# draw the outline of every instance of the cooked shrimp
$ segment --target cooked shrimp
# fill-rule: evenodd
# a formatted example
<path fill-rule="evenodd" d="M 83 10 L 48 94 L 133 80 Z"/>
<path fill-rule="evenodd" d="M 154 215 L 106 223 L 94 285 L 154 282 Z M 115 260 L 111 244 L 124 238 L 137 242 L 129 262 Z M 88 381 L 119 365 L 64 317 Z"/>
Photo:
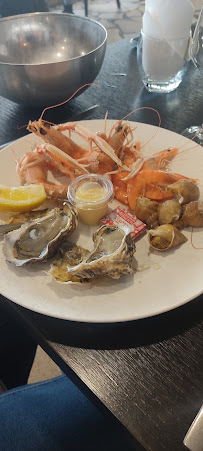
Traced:
<path fill-rule="evenodd" d="M 123 150 L 123 145 L 125 141 L 125 147 L 130 145 L 129 144 L 133 141 L 133 136 L 132 131 L 128 122 L 122 123 L 122 121 L 119 121 L 110 131 L 108 136 L 102 136 L 101 134 L 97 134 L 100 136 L 108 142 L 109 144 L 115 151 L 120 152 Z M 128 138 L 128 135 L 130 135 L 130 138 Z"/>
<path fill-rule="evenodd" d="M 168 185 L 177 181 L 182 178 L 186 178 L 184 176 L 179 174 L 156 170 L 141 170 L 135 177 L 128 181 L 127 188 L 128 198 L 128 202 L 131 210 L 135 210 L 136 201 L 137 197 L 143 196 L 153 200 L 160 200 L 173 198 L 173 194 L 166 191 Z"/>
<path fill-rule="evenodd" d="M 34 152 L 44 156 L 44 160 L 49 167 L 57 169 L 60 173 L 70 176 L 72 172 L 76 176 L 84 173 L 88 173 L 88 170 L 87 170 L 85 165 L 80 163 L 69 155 L 66 154 L 58 148 L 50 144 L 45 144 L 40 146 L 36 148 Z"/>
<path fill-rule="evenodd" d="M 47 122 L 42 120 L 42 116 L 38 121 L 30 122 L 28 126 L 28 130 L 35 133 L 47 143 L 42 146 L 38 146 L 34 152 L 41 156 L 41 160 L 38 168 L 37 163 L 32 170 L 35 172 L 37 168 L 39 174 L 35 175 L 37 180 L 43 179 L 43 183 L 46 183 L 46 168 L 55 169 L 68 176 L 71 180 L 77 176 L 84 173 L 90 172 L 108 175 L 112 180 L 114 186 L 115 196 L 119 201 L 129 205 L 133 210 L 136 202 L 136 197 L 142 195 L 154 200 L 168 199 L 174 196 L 164 188 L 169 184 L 171 184 L 183 177 L 176 174 L 170 174 L 165 172 L 168 168 L 170 161 L 178 154 L 178 148 L 168 149 L 158 152 L 151 156 L 147 157 L 142 154 L 141 150 L 149 141 L 141 146 L 140 142 L 133 143 L 133 131 L 129 123 L 122 120 L 115 123 L 108 134 L 106 132 L 106 127 L 103 133 L 95 133 L 75 122 L 69 122 L 53 127 Z M 90 148 L 86 149 L 76 144 L 71 138 L 71 133 L 76 133 L 88 143 Z M 29 160 L 27 177 L 26 180 L 31 177 L 31 165 Z M 69 131 L 69 138 L 62 132 L 66 130 Z"/>
<path fill-rule="evenodd" d="M 142 170 L 148 170 L 146 169 L 156 170 L 154 169 L 161 170 L 167 170 L 171 160 L 176 156 L 178 152 L 178 148 L 169 148 L 156 153 L 151 157 L 146 158 L 143 164 Z"/>
<path fill-rule="evenodd" d="M 61 197 L 62 198 L 66 198 L 67 196 L 68 185 L 60 185 L 50 184 L 46 182 L 47 178 L 46 172 L 47 172 L 43 156 L 37 153 L 27 152 L 17 163 L 17 172 L 21 180 L 22 185 L 33 184 L 41 184 L 44 186 L 46 193 L 49 197 L 57 198 Z"/>
<path fill-rule="evenodd" d="M 112 147 L 102 138 L 95 133 L 90 131 L 84 127 L 77 123 L 71 122 L 73 123 L 69 122 L 68 123 L 59 125 L 58 128 L 59 131 L 67 130 L 76 132 L 76 133 L 89 143 L 89 148 L 90 152 L 92 149 L 92 143 L 93 143 L 102 151 L 107 155 L 120 167 L 121 167 L 126 170 L 129 171 L 128 167 L 117 157 L 116 153 Z"/>
<path fill-rule="evenodd" d="M 64 152 L 72 157 L 77 158 L 77 159 L 83 157 L 87 152 L 87 150 L 81 147 L 68 137 L 62 133 L 41 118 L 37 121 L 31 122 L 30 120 L 27 128 L 30 132 L 34 133 L 45 141 L 46 143 L 51 144 L 57 147 Z"/>
<path fill-rule="evenodd" d="M 154 170 L 167 169 L 170 162 L 176 155 L 178 151 L 178 148 L 171 149 L 167 149 L 156 153 L 151 157 L 146 158 L 142 160 L 139 155 L 140 143 L 137 143 L 134 150 L 126 148 L 125 152 L 124 161 L 127 166 L 131 166 L 131 171 L 130 173 L 120 170 L 116 173 L 112 175 L 112 181 L 114 186 L 115 196 L 118 200 L 127 204 L 128 204 L 128 182 L 130 179 L 136 182 L 136 178 L 134 178 L 139 171 L 140 170 Z M 134 177 L 131 176 L 135 173 Z"/>
<path fill-rule="evenodd" d="M 153 156 L 149 157 L 141 157 L 140 155 L 138 159 L 133 162 L 132 161 L 131 169 L 130 173 L 126 176 L 125 180 L 127 180 L 133 177 L 141 170 L 166 170 L 168 167 L 171 160 L 176 156 L 178 152 L 178 148 L 174 148 L 172 149 L 168 149 L 155 153 Z"/>

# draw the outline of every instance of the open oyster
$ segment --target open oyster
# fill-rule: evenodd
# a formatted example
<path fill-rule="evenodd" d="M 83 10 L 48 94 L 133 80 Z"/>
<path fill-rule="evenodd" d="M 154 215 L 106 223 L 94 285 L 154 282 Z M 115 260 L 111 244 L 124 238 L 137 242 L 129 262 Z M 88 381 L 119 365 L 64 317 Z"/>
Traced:
<path fill-rule="evenodd" d="M 171 200 L 167 200 L 160 205 L 159 207 L 159 211 L 158 215 L 159 223 L 160 225 L 164 224 L 168 224 L 173 223 L 173 222 L 178 220 L 180 217 L 182 213 L 182 207 L 179 202 L 175 199 L 169 199 Z"/>
<path fill-rule="evenodd" d="M 145 197 L 138 197 L 136 201 L 135 212 L 136 217 L 145 223 L 148 227 L 153 228 L 158 226 L 158 215 L 159 203 L 155 201 L 149 199 Z"/>
<path fill-rule="evenodd" d="M 149 242 L 150 246 L 157 250 L 162 251 L 170 249 L 170 248 L 178 245 L 187 241 L 187 238 L 174 226 L 170 224 L 165 224 L 160 226 L 155 229 L 149 230 L 148 235 Z"/>
<path fill-rule="evenodd" d="M 69 273 L 68 269 L 81 263 L 86 255 L 89 254 L 89 251 L 69 241 L 65 238 L 59 247 L 58 251 L 56 255 L 52 261 L 51 267 L 49 272 L 56 281 L 64 283 L 71 281 L 76 282 L 81 281 L 77 277 Z"/>
<path fill-rule="evenodd" d="M 135 245 L 130 234 L 129 228 L 124 225 L 114 226 L 103 225 L 93 235 L 93 240 L 95 244 L 95 248 L 84 257 L 82 262 L 75 266 L 68 269 L 68 274 L 75 275 L 79 280 L 92 278 L 96 276 L 102 276 L 107 275 L 117 280 L 123 274 L 131 273 L 133 268 L 133 255 L 135 251 Z"/>
<path fill-rule="evenodd" d="M 55 208 L 47 212 L 41 217 L 29 222 L 24 223 L 20 228 L 8 233 L 7 234 L 4 239 L 3 246 L 3 251 L 7 261 L 13 263 L 17 266 L 21 266 L 30 263 L 46 260 L 54 254 L 63 237 L 68 235 L 74 231 L 77 225 L 77 215 L 74 209 L 69 204 L 65 204 L 62 208 Z"/>
<path fill-rule="evenodd" d="M 181 179 L 176 182 L 172 184 L 167 187 L 167 190 L 173 193 L 174 193 L 175 197 L 179 202 L 181 204 L 186 204 L 192 201 L 195 201 L 199 199 L 200 195 L 199 187 L 197 185 L 193 180 L 189 179 Z"/>

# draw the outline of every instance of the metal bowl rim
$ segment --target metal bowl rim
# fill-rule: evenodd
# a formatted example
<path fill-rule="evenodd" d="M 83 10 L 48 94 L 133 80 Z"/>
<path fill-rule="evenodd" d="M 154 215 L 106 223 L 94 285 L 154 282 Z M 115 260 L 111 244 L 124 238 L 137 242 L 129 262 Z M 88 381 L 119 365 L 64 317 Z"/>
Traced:
<path fill-rule="evenodd" d="M 0 61 L 0 65 L 20 67 L 23 66 L 34 66 L 38 67 L 58 64 L 70 62 L 79 59 L 83 59 L 89 55 L 93 54 L 95 52 L 101 48 L 106 43 L 107 39 L 107 31 L 105 27 L 100 23 L 99 22 L 89 18 L 80 16 L 78 15 L 66 13 L 56 12 L 37 12 L 33 13 L 30 13 L 22 14 L 1 18 L 0 19 L 0 26 L 2 21 L 3 22 L 15 19 L 31 16 L 43 16 L 52 15 L 52 16 L 56 15 L 64 17 L 65 16 L 72 16 L 81 20 L 92 22 L 97 25 L 102 29 L 103 29 L 105 33 L 105 37 L 102 43 L 97 47 L 93 50 L 89 52 L 84 55 L 80 55 L 72 58 L 59 61 L 55 62 L 42 63 L 38 64 L 34 63 L 12 63 L 4 62 Z"/>

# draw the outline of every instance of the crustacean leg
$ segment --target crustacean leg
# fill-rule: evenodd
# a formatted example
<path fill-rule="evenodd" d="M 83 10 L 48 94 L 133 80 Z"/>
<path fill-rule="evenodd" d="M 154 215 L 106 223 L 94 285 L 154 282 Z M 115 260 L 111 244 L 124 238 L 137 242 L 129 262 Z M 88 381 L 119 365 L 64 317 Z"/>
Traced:
<path fill-rule="evenodd" d="M 75 132 L 85 140 L 89 143 L 90 149 L 91 152 L 92 148 L 92 142 L 102 151 L 107 155 L 120 167 L 121 167 L 127 171 L 129 171 L 129 168 L 119 159 L 114 150 L 106 141 L 95 133 L 88 130 L 84 127 L 78 124 L 79 123 L 70 122 L 68 123 L 59 125 L 58 128 L 59 131 L 67 130 Z"/>

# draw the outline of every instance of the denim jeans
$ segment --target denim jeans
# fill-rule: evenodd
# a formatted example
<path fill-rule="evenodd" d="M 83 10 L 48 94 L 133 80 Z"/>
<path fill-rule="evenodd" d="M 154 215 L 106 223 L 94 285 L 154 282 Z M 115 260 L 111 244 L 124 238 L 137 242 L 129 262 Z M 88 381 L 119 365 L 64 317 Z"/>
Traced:
<path fill-rule="evenodd" d="M 62 376 L 42 382 L 28 385 L 7 391 L 0 395 L 0 420 L 1 442 L 0 447 L 1 451 L 66 451 L 128 451 L 136 449 L 127 439 L 119 425 L 116 424 L 102 414 L 77 388 L 67 377 L 62 375 Z"/>

